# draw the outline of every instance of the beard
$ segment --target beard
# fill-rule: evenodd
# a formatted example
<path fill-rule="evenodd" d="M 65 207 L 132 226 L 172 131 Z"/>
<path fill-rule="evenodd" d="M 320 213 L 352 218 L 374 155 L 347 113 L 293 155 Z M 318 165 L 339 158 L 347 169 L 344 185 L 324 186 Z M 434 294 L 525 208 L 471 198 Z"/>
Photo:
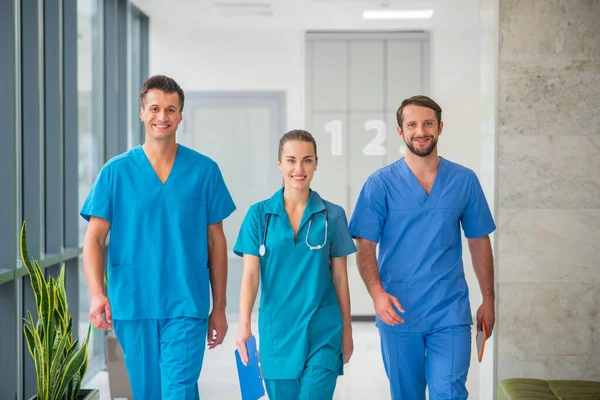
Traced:
<path fill-rule="evenodd" d="M 423 158 L 428 156 L 433 152 L 436 147 L 437 143 L 437 139 L 431 137 L 431 141 L 429 146 L 421 150 L 415 148 L 411 141 L 410 143 L 405 140 L 404 141 L 406 145 L 410 152 L 416 155 L 416 156 L 423 157 Z"/>

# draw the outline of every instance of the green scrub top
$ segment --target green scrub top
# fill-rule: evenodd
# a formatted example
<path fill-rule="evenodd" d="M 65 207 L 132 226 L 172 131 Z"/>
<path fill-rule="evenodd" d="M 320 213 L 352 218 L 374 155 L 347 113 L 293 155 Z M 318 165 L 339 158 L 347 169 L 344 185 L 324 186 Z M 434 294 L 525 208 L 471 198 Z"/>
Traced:
<path fill-rule="evenodd" d="M 343 323 L 340 309 L 332 279 L 331 259 L 355 253 L 356 249 L 349 231 L 344 208 L 323 199 L 312 189 L 295 239 L 285 208 L 282 188 L 269 199 L 252 205 L 243 222 L 234 250 L 237 255 L 249 254 L 260 258 L 261 298 L 259 309 L 259 341 L 262 370 L 264 379 L 298 379 L 306 365 L 315 365 L 342 373 L 343 369 L 341 342 Z M 263 243 L 267 249 L 263 257 L 259 253 L 259 248 Z"/>

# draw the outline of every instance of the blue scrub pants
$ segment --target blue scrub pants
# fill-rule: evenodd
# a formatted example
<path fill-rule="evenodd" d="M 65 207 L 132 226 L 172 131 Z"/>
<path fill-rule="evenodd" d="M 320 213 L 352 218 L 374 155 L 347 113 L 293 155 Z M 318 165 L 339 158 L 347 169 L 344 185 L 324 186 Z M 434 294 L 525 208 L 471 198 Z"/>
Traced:
<path fill-rule="evenodd" d="M 386 373 L 389 379 L 392 400 L 425 400 L 425 390 L 428 385 L 430 400 L 458 400 L 467 399 L 466 380 L 470 363 L 471 343 L 471 328 L 468 324 L 439 329 L 424 333 L 394 333 L 380 329 L 381 349 Z"/>
<path fill-rule="evenodd" d="M 207 320 L 183 317 L 169 319 L 157 320 L 153 319 L 131 320 L 113 320 L 113 324 L 116 335 L 124 351 L 125 362 L 129 376 L 134 399 L 155 400 L 175 399 L 180 400 L 199 400 L 198 383 L 205 349 L 207 329 Z"/>
<path fill-rule="evenodd" d="M 270 400 L 331 400 L 333 397 L 339 372 L 330 370 L 319 366 L 309 365 L 304 368 L 302 375 L 299 379 L 265 379 L 265 385 L 268 396 Z"/>

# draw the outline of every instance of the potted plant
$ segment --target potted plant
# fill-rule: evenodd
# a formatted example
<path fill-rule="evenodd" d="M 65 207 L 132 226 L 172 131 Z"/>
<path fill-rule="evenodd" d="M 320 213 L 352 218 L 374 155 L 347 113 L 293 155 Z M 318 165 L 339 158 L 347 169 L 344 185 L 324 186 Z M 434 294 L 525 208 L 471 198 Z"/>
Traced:
<path fill-rule="evenodd" d="M 37 395 L 30 398 L 40 400 L 99 400 L 99 390 L 81 390 L 81 383 L 87 369 L 88 355 L 87 348 L 91 329 L 89 325 L 86 340 L 78 347 L 79 340 L 72 341 L 72 319 L 69 313 L 64 281 L 65 273 L 64 264 L 62 265 L 58 279 L 51 277 L 47 280 L 37 261 L 28 255 L 26 243 L 26 225 L 23 221 L 20 237 L 20 255 L 29 275 L 36 302 L 37 322 L 28 310 L 23 329 L 29 351 L 34 361 L 36 372 L 36 379 Z"/>

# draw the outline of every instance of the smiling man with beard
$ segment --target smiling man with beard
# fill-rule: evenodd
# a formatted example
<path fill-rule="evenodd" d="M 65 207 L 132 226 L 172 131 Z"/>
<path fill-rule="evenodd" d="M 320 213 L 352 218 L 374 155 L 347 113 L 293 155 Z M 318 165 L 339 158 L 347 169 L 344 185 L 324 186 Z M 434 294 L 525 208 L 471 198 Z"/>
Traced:
<path fill-rule="evenodd" d="M 470 360 L 472 318 L 462 259 L 461 225 L 468 242 L 474 268 L 484 300 L 477 312 L 477 329 L 481 330 L 484 323 L 490 336 L 495 322 L 492 251 L 489 236 L 495 229 L 494 221 L 476 174 L 469 169 L 438 156 L 437 141 L 443 130 L 441 106 L 427 96 L 415 96 L 403 101 L 397 112 L 398 130 L 408 149 L 406 157 L 377 171 L 369 177 L 360 194 L 350 224 L 351 235 L 357 240 L 357 262 L 360 273 L 374 302 L 383 358 L 393 400 L 425 400 L 425 386 L 429 386 L 429 399 L 466 399 L 468 394 L 465 386 Z M 379 242 L 379 256 L 375 251 Z"/>

